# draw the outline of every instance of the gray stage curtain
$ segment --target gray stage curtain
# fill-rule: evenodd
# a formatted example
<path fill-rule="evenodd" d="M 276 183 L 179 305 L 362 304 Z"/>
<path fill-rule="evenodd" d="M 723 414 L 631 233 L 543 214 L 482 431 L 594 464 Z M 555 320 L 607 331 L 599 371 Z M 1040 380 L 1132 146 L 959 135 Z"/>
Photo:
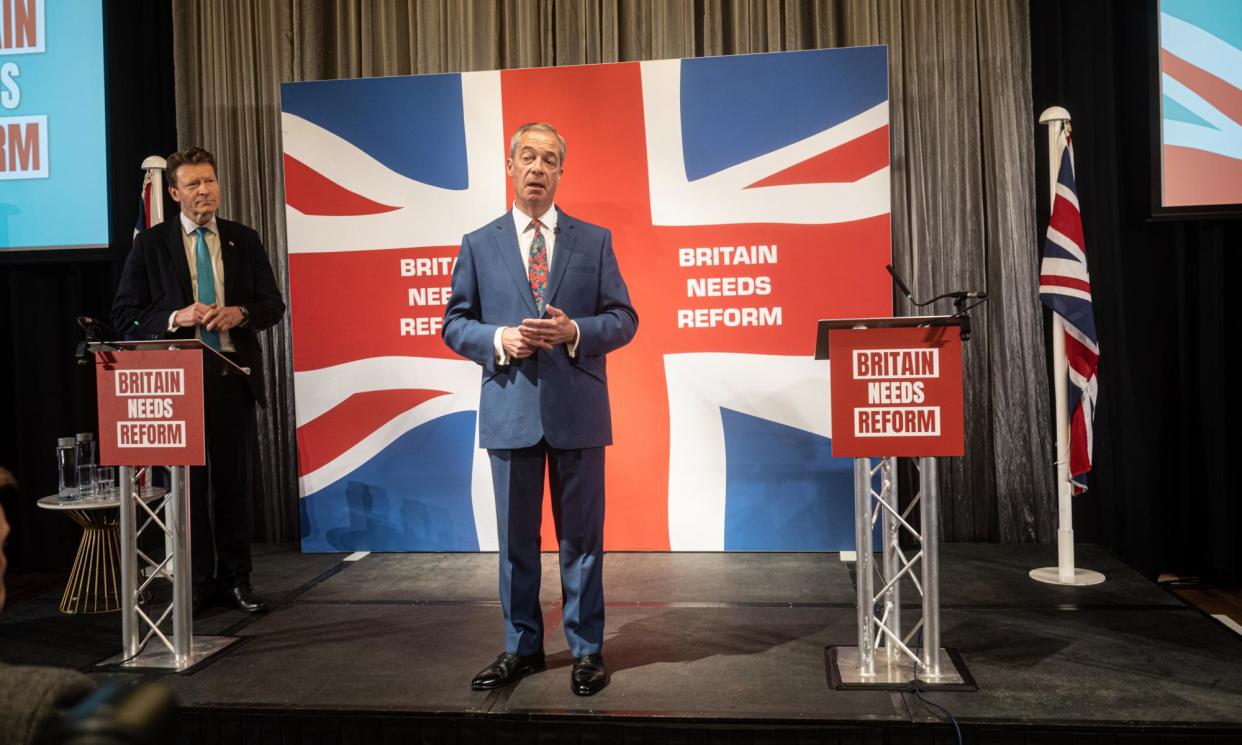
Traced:
<path fill-rule="evenodd" d="M 203 145 L 217 154 L 225 190 L 222 213 L 260 229 L 287 297 L 278 87 L 279 82 L 672 58 L 875 44 L 890 45 L 893 262 L 920 298 L 955 289 L 987 289 L 994 299 L 975 313 L 974 333 L 965 350 L 968 455 L 940 467 L 944 541 L 1047 541 L 1056 531 L 1042 313 L 1037 300 L 1038 229 L 1035 223 L 1035 123 L 1031 100 L 1027 0 L 421 0 L 279 0 L 251 3 L 234 0 L 173 1 L 178 143 Z M 272 405 L 259 420 L 265 499 L 256 513 L 256 535 L 269 540 L 292 540 L 298 536 L 291 349 L 288 322 L 263 339 Z M 899 297 L 898 313 L 916 310 Z"/>

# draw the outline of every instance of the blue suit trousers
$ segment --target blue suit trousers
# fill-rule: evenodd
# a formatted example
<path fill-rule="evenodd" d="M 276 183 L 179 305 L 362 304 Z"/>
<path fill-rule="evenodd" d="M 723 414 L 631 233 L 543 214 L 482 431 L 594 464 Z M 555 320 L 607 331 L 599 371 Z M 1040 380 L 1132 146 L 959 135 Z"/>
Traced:
<path fill-rule="evenodd" d="M 563 607 L 563 626 L 572 656 L 576 657 L 600 652 L 602 648 L 605 610 L 602 580 L 604 507 L 604 448 L 556 449 L 542 440 L 534 446 L 520 449 L 489 449 L 498 521 L 500 596 L 504 614 L 506 652 L 525 656 L 543 650 L 543 618 L 539 601 L 541 573 L 540 536 L 545 467 L 550 480 L 552 506 L 558 541 Z"/>

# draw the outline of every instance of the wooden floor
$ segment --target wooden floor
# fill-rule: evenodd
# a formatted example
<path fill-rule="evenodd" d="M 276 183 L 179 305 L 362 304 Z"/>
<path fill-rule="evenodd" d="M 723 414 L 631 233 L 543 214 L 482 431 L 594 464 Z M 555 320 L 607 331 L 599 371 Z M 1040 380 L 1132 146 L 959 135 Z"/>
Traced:
<path fill-rule="evenodd" d="M 1238 627 L 1242 627 L 1242 587 L 1218 587 L 1205 584 L 1184 584 L 1177 582 L 1170 582 L 1166 585 L 1176 595 L 1191 605 L 1208 614 L 1216 617 L 1223 616 L 1233 621 Z"/>

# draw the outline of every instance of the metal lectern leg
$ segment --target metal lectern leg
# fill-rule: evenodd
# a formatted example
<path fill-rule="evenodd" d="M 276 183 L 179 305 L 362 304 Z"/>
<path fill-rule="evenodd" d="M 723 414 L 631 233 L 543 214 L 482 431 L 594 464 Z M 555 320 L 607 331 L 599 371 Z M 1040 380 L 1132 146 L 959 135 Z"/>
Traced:
<path fill-rule="evenodd" d="M 133 658 L 139 651 L 139 622 L 137 616 L 137 534 L 135 502 L 139 497 L 137 492 L 139 488 L 134 479 L 134 468 L 122 465 L 119 470 L 119 512 L 120 584 L 120 603 L 122 622 L 122 658 Z"/>
<path fill-rule="evenodd" d="M 916 679 L 927 688 L 970 690 L 977 688 L 959 657 L 940 646 L 938 537 L 939 533 L 937 470 L 935 458 L 919 459 L 919 490 L 904 510 L 899 509 L 896 458 L 881 459 L 873 469 L 871 458 L 855 458 L 854 463 L 855 512 L 857 560 L 856 565 L 857 647 L 831 646 L 825 651 L 833 688 L 878 688 L 905 691 Z M 922 598 L 921 616 L 908 629 L 904 628 L 899 594 L 902 581 L 910 582 Z M 881 564 L 877 567 L 871 539 L 877 522 L 882 526 L 883 551 Z M 918 547 L 910 557 L 900 547 L 903 530 Z M 920 519 L 917 529 L 909 520 L 917 504 Z M 878 492 L 872 489 L 872 480 L 878 473 L 881 485 Z"/>
<path fill-rule="evenodd" d="M 187 661 L 192 651 L 192 574 L 190 570 L 191 545 L 190 540 L 190 497 L 186 466 L 170 467 L 171 483 L 171 495 L 167 508 L 169 535 L 173 559 L 173 634 L 174 656 L 179 667 Z"/>
<path fill-rule="evenodd" d="M 874 654 L 874 608 L 871 601 L 873 589 L 873 555 L 871 537 L 871 466 L 869 458 L 855 458 L 854 463 L 854 486 L 856 541 L 856 605 L 858 632 L 858 665 L 860 674 L 866 676 L 874 674 L 875 663 Z"/>
<path fill-rule="evenodd" d="M 187 466 L 170 466 L 170 490 L 164 495 L 153 492 L 143 497 L 134 484 L 133 468 L 121 467 L 122 483 L 128 485 L 128 495 L 121 500 L 122 605 L 122 652 L 99 664 L 105 667 L 117 665 L 127 669 L 150 669 L 184 671 L 238 641 L 238 637 L 194 637 L 190 526 L 191 498 Z M 163 532 L 168 553 L 162 561 L 155 561 L 137 547 L 137 537 L 150 526 Z M 161 605 L 149 588 L 156 582 L 171 583 L 171 593 L 167 605 Z M 141 586 L 136 586 L 140 561 L 148 567 L 148 575 Z M 160 505 L 152 509 L 146 501 L 160 499 Z M 138 604 L 140 595 L 149 599 L 144 607 Z M 136 516 L 140 507 L 143 520 L 140 526 Z M 171 618 L 171 635 L 167 626 Z"/>
<path fill-rule="evenodd" d="M 922 565 L 924 640 L 922 661 L 923 673 L 928 678 L 935 679 L 941 676 L 939 606 L 939 568 L 938 555 L 939 533 L 937 464 L 935 457 L 923 457 L 920 461 L 920 488 L 922 495 L 920 510 L 923 558 Z"/>
<path fill-rule="evenodd" d="M 887 630 L 882 641 L 887 665 L 893 663 L 895 655 L 899 653 L 896 643 L 902 636 L 901 626 L 900 581 L 895 581 L 900 572 L 900 524 L 897 518 L 898 506 L 896 458 L 886 458 L 881 461 L 880 473 L 881 477 L 880 499 L 886 506 L 882 508 L 882 576 L 887 584 L 883 594 L 883 605 L 882 626 Z"/>

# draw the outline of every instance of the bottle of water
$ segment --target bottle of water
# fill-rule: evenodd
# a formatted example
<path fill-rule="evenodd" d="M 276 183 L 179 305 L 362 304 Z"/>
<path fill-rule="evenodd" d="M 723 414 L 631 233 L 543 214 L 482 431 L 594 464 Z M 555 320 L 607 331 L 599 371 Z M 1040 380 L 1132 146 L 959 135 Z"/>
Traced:
<path fill-rule="evenodd" d="M 76 448 L 77 486 L 79 498 L 94 498 L 94 474 L 96 463 L 95 441 L 92 433 L 80 433 L 75 436 Z"/>
<path fill-rule="evenodd" d="M 62 437 L 57 440 L 56 458 L 58 477 L 58 495 L 61 500 L 75 500 L 79 498 L 77 479 L 77 459 L 75 441 L 75 437 Z"/>

